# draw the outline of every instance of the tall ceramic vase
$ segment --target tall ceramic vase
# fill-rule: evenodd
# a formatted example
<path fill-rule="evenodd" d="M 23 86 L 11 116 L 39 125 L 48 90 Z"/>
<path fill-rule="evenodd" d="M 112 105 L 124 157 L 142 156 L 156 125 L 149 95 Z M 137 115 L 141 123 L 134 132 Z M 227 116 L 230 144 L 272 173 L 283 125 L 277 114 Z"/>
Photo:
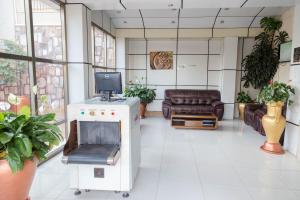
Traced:
<path fill-rule="evenodd" d="M 244 121 L 244 113 L 246 104 L 244 103 L 239 103 L 239 108 L 238 106 L 239 110 L 239 114 L 240 120 Z"/>
<path fill-rule="evenodd" d="M 263 115 L 262 121 L 263 127 L 266 133 L 267 141 L 261 147 L 261 149 L 270 153 L 277 154 L 283 154 L 284 152 L 281 145 L 279 141 L 284 130 L 286 125 L 286 120 L 282 115 L 282 109 L 285 103 L 281 102 L 275 102 L 273 103 L 268 103 L 267 106 L 267 113 L 264 117 Z"/>

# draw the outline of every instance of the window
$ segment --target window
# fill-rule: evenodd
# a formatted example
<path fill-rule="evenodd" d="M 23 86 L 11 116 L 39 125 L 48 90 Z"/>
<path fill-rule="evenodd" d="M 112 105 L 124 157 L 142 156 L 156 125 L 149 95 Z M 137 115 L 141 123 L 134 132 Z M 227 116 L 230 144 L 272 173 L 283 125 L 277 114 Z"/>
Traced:
<path fill-rule="evenodd" d="M 94 67 L 98 67 L 106 69 L 114 69 L 115 67 L 115 38 L 113 37 L 109 34 L 99 28 L 95 25 L 93 26 L 92 27 L 93 49 L 93 65 Z"/>
<path fill-rule="evenodd" d="M 20 97 L 20 105 L 28 105 L 32 113 L 41 114 L 52 112 L 56 113 L 56 122 L 63 132 L 66 130 L 65 107 L 66 70 L 65 55 L 65 41 L 64 18 L 64 5 L 51 0 L 0 0 L 0 53 L 0 99 L 1 105 L 6 105 L 5 110 L 16 111 L 22 106 L 15 106 L 8 103 L 8 97 L 10 93 Z M 36 84 L 38 88 L 37 93 L 37 99 L 34 95 L 32 89 Z M 2 111 L 3 106 L 1 106 L 0 111 Z M 32 17 L 32 25 L 30 18 Z M 34 41 L 30 40 L 34 37 Z"/>
<path fill-rule="evenodd" d="M 8 1 L 2 0 L 0 2 L 0 11 L 1 15 L 0 20 L 0 51 L 4 53 L 14 54 L 19 55 L 27 55 L 27 30 L 25 24 L 25 9 L 24 0 L 12 0 Z"/>
<path fill-rule="evenodd" d="M 33 21 L 34 33 L 35 55 L 37 57 L 58 60 L 63 60 L 63 28 L 62 21 L 63 21 L 61 13 L 61 6 L 51 1 L 39 0 L 33 0 Z"/>

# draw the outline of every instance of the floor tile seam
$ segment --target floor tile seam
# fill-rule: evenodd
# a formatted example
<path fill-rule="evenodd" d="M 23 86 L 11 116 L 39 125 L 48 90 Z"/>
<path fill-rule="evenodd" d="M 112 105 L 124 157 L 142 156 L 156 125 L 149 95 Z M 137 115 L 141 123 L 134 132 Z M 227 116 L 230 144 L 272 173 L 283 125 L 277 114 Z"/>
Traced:
<path fill-rule="evenodd" d="M 162 166 L 165 152 L 166 144 L 166 133 L 167 135 L 166 131 L 163 136 L 163 146 L 160 159 L 159 172 L 157 179 L 158 179 L 155 193 L 155 200 L 159 199 L 158 198 L 158 195 L 161 176 Z"/>
<path fill-rule="evenodd" d="M 233 168 L 234 172 L 238 175 L 237 176 L 239 179 L 242 185 L 242 187 L 247 193 L 250 199 L 255 200 L 256 200 L 255 198 L 251 193 L 248 188 L 246 184 L 243 180 L 236 167 L 237 166 L 233 166 Z"/>
<path fill-rule="evenodd" d="M 191 144 L 191 140 L 189 138 L 190 147 L 192 151 L 194 159 L 194 163 L 196 168 L 198 179 L 199 182 L 201 187 L 203 200 L 206 200 L 207 199 L 205 193 L 204 187 L 204 183 L 202 182 L 199 170 L 200 170 L 198 166 L 198 161 L 197 163 L 196 155 L 195 151 L 193 147 L 195 147 Z"/>

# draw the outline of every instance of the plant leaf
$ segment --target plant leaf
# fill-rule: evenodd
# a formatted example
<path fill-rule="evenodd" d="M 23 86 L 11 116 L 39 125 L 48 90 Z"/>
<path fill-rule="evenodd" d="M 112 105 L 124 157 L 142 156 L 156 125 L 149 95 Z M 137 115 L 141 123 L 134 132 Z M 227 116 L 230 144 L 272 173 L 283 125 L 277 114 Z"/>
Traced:
<path fill-rule="evenodd" d="M 28 158 L 32 157 L 32 144 L 29 138 L 25 135 L 21 135 L 17 136 L 14 140 L 15 144 L 15 146 L 24 157 Z"/>
<path fill-rule="evenodd" d="M 14 135 L 13 133 L 9 132 L 0 132 L 0 143 L 5 144 L 9 142 L 10 142 Z"/>
<path fill-rule="evenodd" d="M 17 173 L 16 172 L 21 170 L 22 169 L 24 164 L 20 157 L 19 153 L 14 147 L 8 146 L 7 150 L 6 159 L 8 162 L 13 173 Z"/>

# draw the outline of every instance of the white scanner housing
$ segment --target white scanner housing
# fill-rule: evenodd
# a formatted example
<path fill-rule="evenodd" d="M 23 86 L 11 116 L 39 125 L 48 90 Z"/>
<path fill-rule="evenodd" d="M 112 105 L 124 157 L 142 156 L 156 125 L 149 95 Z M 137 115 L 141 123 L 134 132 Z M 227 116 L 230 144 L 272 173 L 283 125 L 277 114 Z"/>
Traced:
<path fill-rule="evenodd" d="M 68 105 L 67 110 L 67 117 L 69 126 L 72 121 L 77 120 L 77 128 L 78 148 L 62 158 L 63 162 L 69 165 L 70 171 L 70 187 L 79 190 L 105 190 L 129 192 L 132 188 L 137 174 L 140 162 L 140 136 L 139 98 L 128 98 L 125 100 L 114 101 L 112 102 L 102 101 L 98 98 L 93 98 L 81 103 L 76 103 Z"/>

